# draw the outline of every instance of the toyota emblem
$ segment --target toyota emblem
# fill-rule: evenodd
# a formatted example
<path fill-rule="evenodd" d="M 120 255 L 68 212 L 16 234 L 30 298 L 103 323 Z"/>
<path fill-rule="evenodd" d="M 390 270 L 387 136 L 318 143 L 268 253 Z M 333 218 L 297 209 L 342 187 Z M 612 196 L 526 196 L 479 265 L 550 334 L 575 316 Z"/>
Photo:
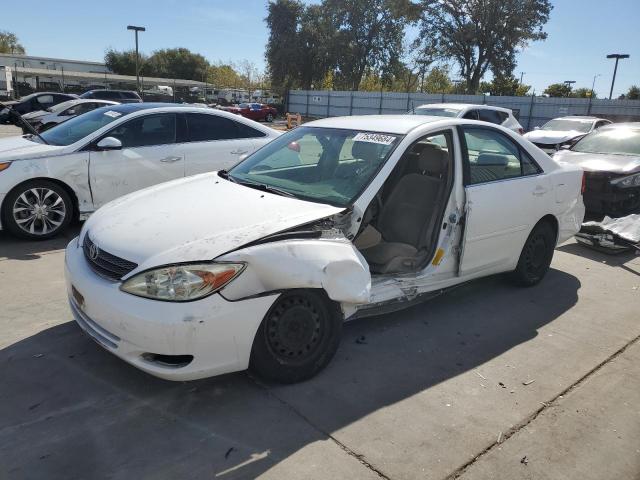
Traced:
<path fill-rule="evenodd" d="M 98 257 L 100 252 L 99 248 L 94 244 L 91 244 L 90 248 L 89 249 L 89 257 L 90 259 L 95 261 Z"/>

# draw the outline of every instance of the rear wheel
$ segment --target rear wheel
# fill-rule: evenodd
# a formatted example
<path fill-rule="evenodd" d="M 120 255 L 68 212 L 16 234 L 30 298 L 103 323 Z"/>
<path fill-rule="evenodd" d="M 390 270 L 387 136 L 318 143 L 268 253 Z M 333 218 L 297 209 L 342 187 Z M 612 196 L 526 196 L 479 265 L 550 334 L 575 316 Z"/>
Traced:
<path fill-rule="evenodd" d="M 513 274 L 513 278 L 516 283 L 523 286 L 532 286 L 540 282 L 547 272 L 553 257 L 556 241 L 556 232 L 550 223 L 546 221 L 542 221 L 536 225 L 530 234 L 523 248 L 516 268 Z"/>
<path fill-rule="evenodd" d="M 263 378 L 282 383 L 293 383 L 305 380 L 315 375 L 327 365 L 334 355 L 340 342 L 343 320 L 338 306 L 328 298 L 322 290 L 292 290 L 282 294 L 267 313 L 256 334 L 253 344 L 250 361 L 250 369 Z"/>
<path fill-rule="evenodd" d="M 274 118 L 273 114 L 272 113 L 268 113 L 265 118 L 266 122 L 270 122 L 269 123 L 273 122 Z"/>
<path fill-rule="evenodd" d="M 56 183 L 45 180 L 37 180 L 25 183 L 8 194 L 2 206 L 2 215 L 3 223 L 9 232 L 20 237 L 37 240 L 51 238 L 62 232 L 68 226 L 72 219 L 73 205 L 70 197 L 64 189 Z"/>

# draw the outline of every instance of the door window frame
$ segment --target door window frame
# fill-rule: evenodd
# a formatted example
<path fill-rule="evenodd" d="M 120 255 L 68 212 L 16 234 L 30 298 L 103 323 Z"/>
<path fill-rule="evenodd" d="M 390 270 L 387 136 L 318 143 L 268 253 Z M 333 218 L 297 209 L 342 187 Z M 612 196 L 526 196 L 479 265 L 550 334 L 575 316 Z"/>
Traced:
<path fill-rule="evenodd" d="M 481 125 L 457 125 L 457 130 L 460 143 L 462 158 L 462 162 L 463 184 L 465 188 L 480 185 L 485 185 L 495 183 L 532 177 L 542 175 L 545 173 L 541 166 L 535 160 L 520 144 L 512 139 L 503 132 L 493 127 Z M 493 180 L 485 182 L 471 182 L 469 153 L 465 134 L 465 130 L 487 130 L 501 136 L 507 141 L 511 143 L 518 152 L 518 158 L 520 162 L 521 175 L 517 176 Z M 535 167 L 536 173 L 523 174 L 523 165 L 522 161 L 523 155 L 527 158 L 529 162 Z"/>
<path fill-rule="evenodd" d="M 150 148 L 160 146 L 176 145 L 181 142 L 178 141 L 179 122 L 178 115 L 174 112 L 156 112 L 150 114 L 137 116 L 124 121 L 114 126 L 108 131 L 90 142 L 87 146 L 79 150 L 88 150 L 96 152 L 102 151 L 96 148 L 98 143 L 103 139 L 110 136 L 113 131 L 131 122 L 141 119 L 162 115 L 173 115 L 175 120 L 174 125 L 174 141 L 171 143 L 166 143 L 150 145 L 145 145 L 128 147 L 123 145 L 122 149 L 118 150 L 119 151 L 130 149 Z"/>
<path fill-rule="evenodd" d="M 263 138 L 267 137 L 267 133 L 248 125 L 225 116 L 202 112 L 182 112 L 177 115 L 182 120 L 179 120 L 180 126 L 177 130 L 177 138 L 176 143 L 190 144 L 195 143 L 235 141 L 249 141 L 255 139 Z M 245 127 L 256 131 L 262 135 L 259 136 L 219 139 L 199 140 L 190 140 L 189 135 L 189 125 L 188 116 L 189 114 L 196 115 L 204 115 L 223 119 L 231 122 L 239 126 L 238 128 Z"/>

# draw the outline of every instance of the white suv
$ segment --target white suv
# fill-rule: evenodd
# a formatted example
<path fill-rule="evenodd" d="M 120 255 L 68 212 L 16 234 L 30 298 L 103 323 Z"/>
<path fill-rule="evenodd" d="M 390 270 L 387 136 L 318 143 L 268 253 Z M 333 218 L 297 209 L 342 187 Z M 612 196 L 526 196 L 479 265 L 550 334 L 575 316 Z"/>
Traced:
<path fill-rule="evenodd" d="M 438 116 L 462 118 L 483 121 L 503 126 L 518 133 L 523 134 L 524 130 L 522 126 L 514 116 L 510 109 L 486 105 L 472 104 L 444 103 L 439 104 L 425 104 L 414 108 L 408 113 L 419 115 Z"/>

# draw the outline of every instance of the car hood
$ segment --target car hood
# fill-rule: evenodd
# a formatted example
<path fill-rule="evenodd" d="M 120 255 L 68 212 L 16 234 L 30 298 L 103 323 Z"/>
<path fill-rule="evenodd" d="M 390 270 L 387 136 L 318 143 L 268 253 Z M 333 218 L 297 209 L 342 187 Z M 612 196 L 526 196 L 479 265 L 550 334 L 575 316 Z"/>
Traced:
<path fill-rule="evenodd" d="M 561 150 L 554 154 L 553 159 L 557 161 L 569 163 L 581 167 L 583 170 L 591 172 L 609 172 L 619 174 L 630 174 L 640 171 L 640 156 L 636 155 L 626 155 L 604 154 L 575 152 L 570 150 Z"/>
<path fill-rule="evenodd" d="M 35 111 L 24 114 L 22 117 L 27 120 L 31 120 L 43 117 L 51 113 L 44 110 L 37 110 L 39 111 Z"/>
<path fill-rule="evenodd" d="M 324 204 L 309 202 L 264 192 L 237 184 L 219 177 L 216 171 L 165 183 L 124 196 L 100 208 L 86 223 L 81 234 L 81 242 L 86 232 L 97 246 L 107 252 L 138 264 L 136 271 L 173 263 L 211 260 L 221 255 L 272 234 L 336 214 L 345 209 Z"/>
<path fill-rule="evenodd" d="M 524 134 L 524 137 L 530 141 L 536 143 L 549 144 L 553 144 L 553 145 L 566 142 L 575 138 L 586 135 L 585 133 L 574 130 L 569 131 L 535 130 Z"/>
<path fill-rule="evenodd" d="M 7 161 L 31 159 L 59 154 L 65 147 L 61 146 L 49 145 L 35 142 L 27 139 L 22 136 L 16 136 L 12 137 L 0 138 L 0 161 Z"/>

